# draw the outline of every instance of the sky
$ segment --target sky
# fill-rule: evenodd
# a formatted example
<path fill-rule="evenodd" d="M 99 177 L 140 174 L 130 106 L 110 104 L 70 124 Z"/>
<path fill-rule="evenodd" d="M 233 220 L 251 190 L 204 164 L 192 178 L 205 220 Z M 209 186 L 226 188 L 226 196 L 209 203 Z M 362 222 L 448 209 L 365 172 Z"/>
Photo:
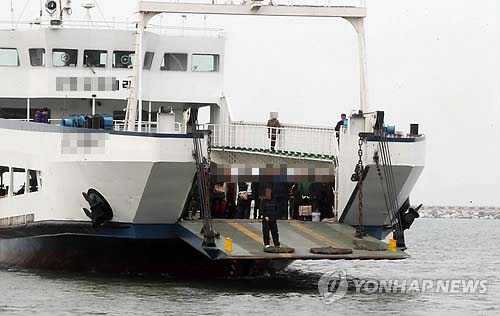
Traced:
<path fill-rule="evenodd" d="M 409 123 L 419 123 L 421 132 L 427 136 L 426 167 L 412 195 L 412 202 L 433 205 L 500 206 L 500 169 L 496 167 L 500 154 L 500 3 L 496 0 L 467 1 L 463 0 L 367 0 L 368 16 L 366 20 L 369 103 L 371 110 L 385 110 L 387 123 L 395 124 L 398 130 L 409 131 Z M 334 125 L 342 112 L 350 112 L 359 108 L 359 77 L 355 33 L 349 22 L 339 19 L 224 17 L 209 16 L 205 18 L 188 16 L 185 22 L 185 26 L 223 27 L 227 38 L 225 69 L 225 94 L 229 96 L 236 120 L 264 121 L 271 111 L 277 111 L 282 122 L 304 124 Z M 100 0 L 91 13 L 94 19 L 132 19 L 136 4 L 135 0 Z M 36 16 L 39 9 L 39 0 L 14 0 L 14 14 L 18 19 L 26 4 L 21 20 L 26 20 Z M 9 18 L 10 0 L 0 0 L 0 17 Z M 161 20 L 170 25 L 181 25 L 181 17 L 170 15 Z M 80 7 L 81 1 L 73 0 L 74 16 L 80 17 L 85 14 Z"/>

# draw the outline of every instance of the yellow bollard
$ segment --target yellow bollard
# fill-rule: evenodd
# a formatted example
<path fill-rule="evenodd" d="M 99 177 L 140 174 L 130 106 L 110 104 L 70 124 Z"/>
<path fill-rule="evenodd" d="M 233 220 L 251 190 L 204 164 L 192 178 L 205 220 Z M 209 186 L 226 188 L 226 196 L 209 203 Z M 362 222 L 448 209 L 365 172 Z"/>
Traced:
<path fill-rule="evenodd" d="M 391 239 L 390 238 L 388 247 L 389 251 L 396 251 L 397 249 L 397 243 L 395 239 Z"/>
<path fill-rule="evenodd" d="M 228 237 L 226 237 L 225 242 L 225 251 L 230 252 L 232 251 L 232 239 Z"/>

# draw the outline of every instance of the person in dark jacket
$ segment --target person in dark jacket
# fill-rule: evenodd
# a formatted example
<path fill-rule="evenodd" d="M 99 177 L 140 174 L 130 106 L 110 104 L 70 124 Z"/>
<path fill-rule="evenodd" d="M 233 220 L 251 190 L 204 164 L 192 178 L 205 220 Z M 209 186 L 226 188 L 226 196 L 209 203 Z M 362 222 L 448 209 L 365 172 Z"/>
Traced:
<path fill-rule="evenodd" d="M 347 117 L 348 116 L 344 113 L 342 113 L 341 116 L 341 120 L 337 122 L 336 127 L 335 125 L 336 137 L 339 138 L 340 129 L 343 125 L 344 127 L 344 122 Z"/>
<path fill-rule="evenodd" d="M 270 118 L 267 123 L 268 129 L 268 138 L 270 138 L 271 142 L 271 151 L 275 150 L 276 143 L 279 132 L 280 134 L 280 129 L 281 125 L 278 119 L 278 113 L 276 112 L 271 112 L 270 114 Z"/>
<path fill-rule="evenodd" d="M 262 223 L 263 239 L 265 248 L 270 248 L 270 239 L 269 232 L 272 236 L 274 247 L 280 247 L 279 236 L 277 222 L 279 215 L 277 203 L 272 197 L 272 190 L 267 187 L 266 191 L 261 208 L 262 216 L 263 216 Z"/>
<path fill-rule="evenodd" d="M 309 191 L 309 195 L 311 199 L 312 205 L 312 212 L 317 212 L 319 211 L 321 213 L 323 207 L 321 203 L 322 199 L 321 198 L 322 191 L 321 193 L 322 188 L 322 184 L 318 182 L 312 182 L 310 186 Z"/>
<path fill-rule="evenodd" d="M 49 109 L 46 107 L 45 107 L 41 110 L 37 111 L 35 115 L 34 122 L 38 123 L 42 123 L 49 124 Z"/>
<path fill-rule="evenodd" d="M 235 218 L 236 214 L 236 199 L 237 195 L 236 188 L 236 183 L 226 183 L 226 201 L 227 217 L 233 219 L 231 218 Z"/>
<path fill-rule="evenodd" d="M 250 210 L 251 202 L 250 198 L 248 194 L 248 184 L 245 182 L 239 182 L 238 185 L 238 200 L 236 218 L 239 219 L 249 219 L 250 217 Z"/>
<path fill-rule="evenodd" d="M 279 219 L 283 219 L 284 220 L 288 219 L 288 198 L 289 194 L 288 189 L 288 183 L 284 182 L 274 182 L 273 185 L 272 189 L 273 195 L 273 199 L 276 201 L 278 209 Z"/>
<path fill-rule="evenodd" d="M 299 217 L 299 206 L 301 205 L 302 199 L 302 195 L 300 191 L 299 192 L 299 187 L 298 183 L 293 183 L 290 190 L 290 219 L 295 219 L 296 221 Z"/>
<path fill-rule="evenodd" d="M 260 198 L 260 184 L 257 182 L 252 182 L 251 185 L 251 193 L 252 191 L 251 199 L 254 200 L 254 205 L 253 218 L 255 219 L 260 218 L 259 214 L 260 204 L 261 199 Z"/>

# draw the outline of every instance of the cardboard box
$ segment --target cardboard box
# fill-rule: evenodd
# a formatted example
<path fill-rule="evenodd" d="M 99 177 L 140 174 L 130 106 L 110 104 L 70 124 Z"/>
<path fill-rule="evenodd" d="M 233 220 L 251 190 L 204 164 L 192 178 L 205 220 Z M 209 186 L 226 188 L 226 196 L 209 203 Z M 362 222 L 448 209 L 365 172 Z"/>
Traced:
<path fill-rule="evenodd" d="M 267 200 L 271 200 L 272 198 L 272 190 L 270 188 L 266 188 L 263 196 L 260 196 L 261 199 Z"/>
<path fill-rule="evenodd" d="M 304 206 L 299 206 L 299 216 L 312 216 L 312 206 L 310 205 L 302 205 Z"/>

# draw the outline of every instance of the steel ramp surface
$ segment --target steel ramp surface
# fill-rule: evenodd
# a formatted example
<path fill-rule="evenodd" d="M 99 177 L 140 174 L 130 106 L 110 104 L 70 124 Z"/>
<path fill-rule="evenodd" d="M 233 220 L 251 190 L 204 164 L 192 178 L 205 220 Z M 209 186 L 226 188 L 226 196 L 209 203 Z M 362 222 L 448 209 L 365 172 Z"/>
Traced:
<path fill-rule="evenodd" d="M 220 234 L 220 238 L 216 239 L 217 248 L 207 252 L 202 246 L 203 236 L 201 232 L 204 222 L 200 220 L 178 222 L 178 236 L 190 245 L 206 255 L 214 259 L 288 259 L 292 260 L 307 259 L 328 259 L 332 260 L 345 259 L 370 259 L 375 260 L 380 259 L 391 260 L 408 258 L 407 254 L 400 250 L 392 251 L 388 250 L 387 244 L 372 237 L 368 236 L 362 239 L 354 237 L 355 229 L 349 225 L 329 222 L 317 222 L 290 220 L 278 220 L 278 227 L 281 245 L 294 248 L 296 252 L 290 253 L 265 253 L 262 236 L 262 225 L 261 220 L 235 220 L 213 219 L 214 230 Z M 310 252 L 310 248 L 328 247 L 353 249 L 351 254 L 314 254 Z M 232 238 L 232 251 L 225 251 L 225 247 L 226 238 Z"/>

